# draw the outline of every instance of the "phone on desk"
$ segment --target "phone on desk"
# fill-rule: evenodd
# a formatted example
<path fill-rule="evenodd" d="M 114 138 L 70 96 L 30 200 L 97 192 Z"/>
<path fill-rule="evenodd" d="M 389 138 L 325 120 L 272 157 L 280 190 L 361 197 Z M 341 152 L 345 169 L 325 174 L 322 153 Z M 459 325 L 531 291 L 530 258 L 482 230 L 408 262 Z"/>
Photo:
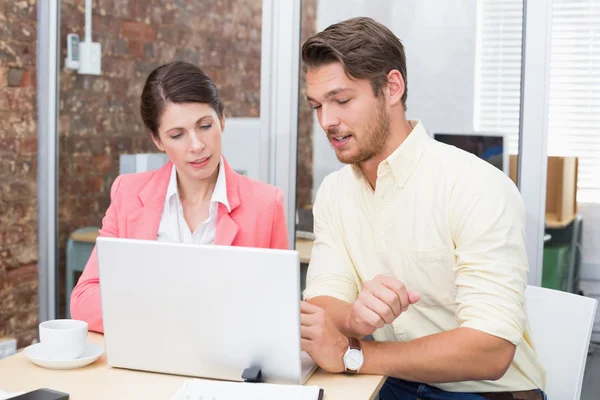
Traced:
<path fill-rule="evenodd" d="M 16 397 L 11 398 L 11 400 L 69 400 L 69 394 L 64 393 L 48 389 L 39 389 L 34 391 L 23 394 Z"/>

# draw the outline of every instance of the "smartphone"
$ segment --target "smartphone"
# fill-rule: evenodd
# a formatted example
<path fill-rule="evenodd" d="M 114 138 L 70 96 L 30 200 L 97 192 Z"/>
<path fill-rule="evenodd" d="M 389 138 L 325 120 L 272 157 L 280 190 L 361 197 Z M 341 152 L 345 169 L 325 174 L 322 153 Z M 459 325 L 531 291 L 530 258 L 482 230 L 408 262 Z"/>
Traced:
<path fill-rule="evenodd" d="M 39 389 L 34 391 L 23 394 L 16 397 L 11 398 L 11 400 L 69 400 L 69 394 L 64 393 L 48 389 Z"/>

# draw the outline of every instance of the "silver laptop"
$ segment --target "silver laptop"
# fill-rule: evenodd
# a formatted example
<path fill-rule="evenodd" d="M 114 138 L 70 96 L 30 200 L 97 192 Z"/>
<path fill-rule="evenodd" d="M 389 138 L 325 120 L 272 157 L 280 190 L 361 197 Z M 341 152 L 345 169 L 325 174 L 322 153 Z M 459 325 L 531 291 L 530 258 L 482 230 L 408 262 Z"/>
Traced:
<path fill-rule="evenodd" d="M 99 237 L 97 247 L 107 363 L 114 367 L 224 380 L 241 381 L 244 369 L 252 367 L 261 369 L 263 381 L 273 383 L 304 384 L 316 368 L 311 358 L 301 350 L 300 325 L 300 269 L 299 254 L 295 251 L 222 246 L 211 246 Z"/>

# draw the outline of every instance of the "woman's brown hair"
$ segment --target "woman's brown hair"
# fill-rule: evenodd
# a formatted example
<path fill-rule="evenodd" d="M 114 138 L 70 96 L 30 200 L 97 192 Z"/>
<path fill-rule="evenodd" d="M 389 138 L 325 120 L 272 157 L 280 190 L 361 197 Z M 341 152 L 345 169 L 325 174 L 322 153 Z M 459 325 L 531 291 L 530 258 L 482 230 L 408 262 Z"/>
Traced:
<path fill-rule="evenodd" d="M 202 103 L 210 105 L 221 120 L 223 116 L 223 104 L 219 96 L 218 89 L 212 80 L 197 66 L 188 62 L 176 61 L 159 67 L 152 71 L 147 79 L 141 96 L 140 113 L 144 124 L 154 137 L 158 137 L 158 130 L 162 113 L 167 103 Z"/>

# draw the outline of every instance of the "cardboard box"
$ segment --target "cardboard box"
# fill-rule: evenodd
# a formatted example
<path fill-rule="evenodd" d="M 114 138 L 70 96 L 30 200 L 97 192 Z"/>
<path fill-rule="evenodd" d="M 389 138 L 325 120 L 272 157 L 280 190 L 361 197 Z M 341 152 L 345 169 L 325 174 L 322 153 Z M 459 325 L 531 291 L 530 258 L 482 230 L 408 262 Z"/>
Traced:
<path fill-rule="evenodd" d="M 575 219 L 578 210 L 576 198 L 577 190 L 578 166 L 578 161 L 577 157 L 566 157 L 548 156 L 547 175 L 546 198 L 546 226 L 549 228 L 561 228 L 567 226 Z M 510 155 L 509 164 L 509 176 L 516 184 L 518 155 Z"/>

